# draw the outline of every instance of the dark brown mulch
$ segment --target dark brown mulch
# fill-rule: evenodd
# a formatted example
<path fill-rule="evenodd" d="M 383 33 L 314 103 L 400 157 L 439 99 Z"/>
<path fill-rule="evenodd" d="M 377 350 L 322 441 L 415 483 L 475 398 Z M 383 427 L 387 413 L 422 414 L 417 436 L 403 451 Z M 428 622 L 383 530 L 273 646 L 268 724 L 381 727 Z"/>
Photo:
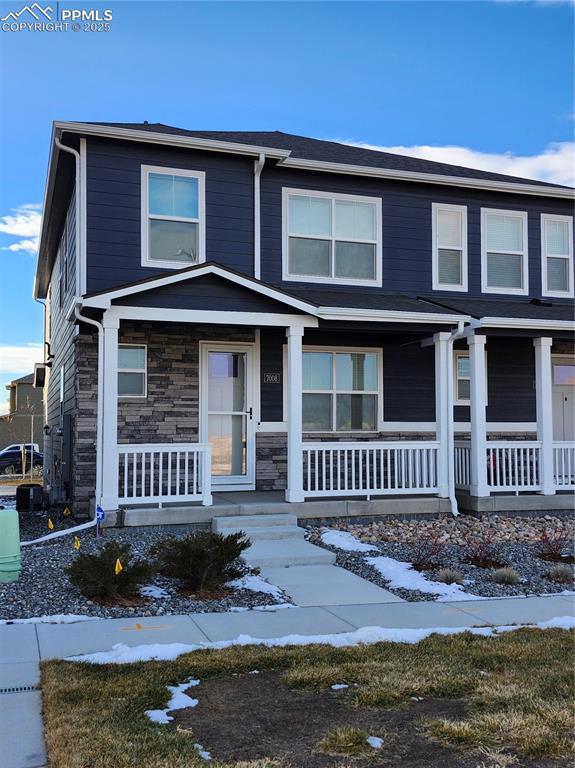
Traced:
<path fill-rule="evenodd" d="M 405 709 L 393 710 L 352 708 L 345 703 L 350 689 L 339 691 L 328 690 L 319 692 L 289 689 L 282 684 L 280 672 L 268 671 L 257 674 L 241 674 L 204 680 L 192 693 L 200 702 L 195 708 L 173 712 L 174 724 L 180 731 L 186 730 L 218 760 L 229 761 L 274 758 L 290 768 L 335 768 L 349 763 L 358 768 L 376 768 L 380 766 L 410 768 L 476 768 L 481 759 L 478 753 L 465 752 L 427 739 L 421 731 L 422 721 L 434 717 L 460 717 L 465 714 L 466 704 L 461 700 L 427 700 L 410 703 Z M 384 747 L 366 756 L 349 758 L 316 752 L 317 745 L 328 732 L 338 726 L 351 726 L 364 729 L 369 735 L 384 735 Z M 521 762 L 522 767 L 539 768 L 543 763 Z M 560 763 L 544 763 L 550 766 Z"/>

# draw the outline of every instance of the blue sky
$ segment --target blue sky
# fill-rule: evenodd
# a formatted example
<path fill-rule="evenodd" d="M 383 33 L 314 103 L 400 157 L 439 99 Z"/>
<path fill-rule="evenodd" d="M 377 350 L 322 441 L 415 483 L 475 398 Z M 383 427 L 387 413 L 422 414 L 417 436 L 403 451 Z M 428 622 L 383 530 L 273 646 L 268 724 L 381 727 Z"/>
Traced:
<path fill-rule="evenodd" d="M 202 129 L 276 129 L 322 138 L 341 139 L 474 166 L 565 183 L 573 178 L 573 3 L 563 2 L 127 2 L 115 3 L 60 3 L 60 8 L 111 8 L 114 16 L 109 33 L 0 32 L 0 384 L 0 405 L 4 400 L 4 383 L 27 371 L 32 355 L 26 345 L 42 342 L 41 307 L 31 299 L 35 238 L 43 192 L 52 120 L 154 121 Z M 0 2 L 0 18 L 23 4 Z"/>

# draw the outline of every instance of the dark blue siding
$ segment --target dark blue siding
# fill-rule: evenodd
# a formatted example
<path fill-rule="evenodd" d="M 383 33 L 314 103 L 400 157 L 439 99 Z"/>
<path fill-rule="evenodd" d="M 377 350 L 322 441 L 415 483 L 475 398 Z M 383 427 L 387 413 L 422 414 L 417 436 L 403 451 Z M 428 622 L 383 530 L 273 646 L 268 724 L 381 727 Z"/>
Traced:
<path fill-rule="evenodd" d="M 355 288 L 359 291 L 403 292 L 414 296 L 432 293 L 432 202 L 438 202 L 468 205 L 468 225 L 469 295 L 481 296 L 481 271 L 480 208 L 489 207 L 528 212 L 529 273 L 530 295 L 538 298 L 541 294 L 541 268 L 540 214 L 544 212 L 572 215 L 573 209 L 570 201 L 425 184 L 381 180 L 325 173 L 319 173 L 265 166 L 262 177 L 262 280 L 277 284 L 282 284 L 282 187 L 288 187 L 382 197 L 383 288 Z M 346 286 L 329 285 L 330 290 L 350 291 L 355 289 Z M 295 289 L 306 284 L 285 282 L 283 287 Z M 436 296 L 463 295 L 442 291 L 433 291 Z M 505 295 L 489 294 L 495 300 L 509 300 Z"/>
<path fill-rule="evenodd" d="M 140 221 L 141 165 L 154 165 L 206 171 L 206 258 L 253 276 L 253 160 L 246 157 L 124 142 L 89 139 L 87 155 L 87 288 L 88 292 L 98 291 L 140 279 L 161 276 L 162 269 L 141 267 Z"/>

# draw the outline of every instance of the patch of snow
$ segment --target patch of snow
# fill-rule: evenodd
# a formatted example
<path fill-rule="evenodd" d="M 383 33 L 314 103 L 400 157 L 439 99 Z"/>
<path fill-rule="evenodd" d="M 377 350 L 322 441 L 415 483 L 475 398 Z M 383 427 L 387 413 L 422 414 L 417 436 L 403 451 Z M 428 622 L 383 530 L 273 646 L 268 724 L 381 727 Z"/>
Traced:
<path fill-rule="evenodd" d="M 243 589 L 261 593 L 268 594 L 277 599 L 282 599 L 283 595 L 281 589 L 265 580 L 260 576 L 252 574 L 247 574 L 237 579 L 227 582 L 225 586 L 235 589 Z"/>
<path fill-rule="evenodd" d="M 331 689 L 334 690 L 341 690 L 349 688 L 349 684 L 337 683 L 332 685 L 331 684 Z"/>
<path fill-rule="evenodd" d="M 0 619 L 0 625 L 21 624 L 35 624 L 39 623 L 58 624 L 77 623 L 77 622 L 98 620 L 101 618 L 87 615 L 65 614 L 59 614 L 55 615 L 47 615 L 36 617 L 9 619 Z"/>
<path fill-rule="evenodd" d="M 383 745 L 383 739 L 379 737 L 373 736 L 368 736 L 367 741 L 370 746 L 375 749 L 380 749 Z"/>
<path fill-rule="evenodd" d="M 366 544 L 360 541 L 350 533 L 333 529 L 324 529 L 321 535 L 322 542 L 326 545 L 336 547 L 345 551 L 366 552 L 378 551 L 375 546 Z"/>
<path fill-rule="evenodd" d="M 502 631 L 508 631 L 506 627 L 472 627 L 398 628 L 364 627 L 352 632 L 320 635 L 288 635 L 277 638 L 256 638 L 249 635 L 239 635 L 236 639 L 193 644 L 178 643 L 162 644 L 149 644 L 131 647 L 120 643 L 113 646 L 110 651 L 106 651 L 68 657 L 67 661 L 97 664 L 122 664 L 153 660 L 172 660 L 183 654 L 205 649 L 222 649 L 234 646 L 259 645 L 269 647 L 302 646 L 318 644 L 340 648 L 363 644 L 369 645 L 381 642 L 390 642 L 415 644 L 433 634 L 452 635 L 468 632 L 472 634 L 487 637 L 493 636 Z M 510 630 L 520 629 L 524 626 L 529 627 L 570 629 L 575 628 L 575 616 L 559 616 L 545 622 L 523 625 L 513 625 Z"/>
<path fill-rule="evenodd" d="M 169 598 L 170 596 L 169 592 L 162 588 L 152 584 L 148 585 L 145 585 L 140 588 L 140 594 L 144 597 L 159 599 Z"/>
<path fill-rule="evenodd" d="M 260 673 L 259 670 L 255 669 L 253 670 L 252 670 L 247 674 L 256 675 Z"/>
<path fill-rule="evenodd" d="M 205 760 L 208 761 L 212 759 L 211 753 L 204 748 L 201 744 L 197 743 L 194 744 L 199 756 Z"/>
<path fill-rule="evenodd" d="M 174 719 L 167 713 L 179 709 L 195 707 L 199 702 L 198 700 L 190 697 L 185 692 L 189 687 L 197 686 L 201 681 L 191 678 L 176 686 L 166 686 L 171 695 L 171 697 L 165 709 L 150 710 L 146 710 L 146 714 L 152 722 L 160 724 L 166 724 Z"/>
<path fill-rule="evenodd" d="M 389 582 L 391 587 L 401 588 L 411 590 L 417 590 L 424 593 L 437 595 L 437 600 L 442 602 L 453 601 L 459 601 L 480 600 L 485 598 L 465 592 L 459 584 L 447 584 L 431 580 L 415 569 L 411 563 L 397 560 L 393 558 L 384 556 L 366 558 L 366 562 L 373 566 Z"/>
<path fill-rule="evenodd" d="M 256 606 L 251 610 L 269 612 L 274 612 L 278 610 L 288 609 L 296 607 L 293 603 L 279 603 L 278 604 L 258 606 Z"/>

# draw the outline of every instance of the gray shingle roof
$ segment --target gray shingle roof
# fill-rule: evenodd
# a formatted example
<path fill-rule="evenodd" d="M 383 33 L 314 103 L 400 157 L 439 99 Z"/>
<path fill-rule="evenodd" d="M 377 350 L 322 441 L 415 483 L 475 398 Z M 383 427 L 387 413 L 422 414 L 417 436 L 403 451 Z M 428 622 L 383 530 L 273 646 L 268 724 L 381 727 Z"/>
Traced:
<path fill-rule="evenodd" d="M 263 146 L 291 151 L 291 157 L 300 159 L 361 166 L 391 170 L 444 175 L 456 177 L 528 184 L 537 184 L 542 186 L 559 187 L 560 185 L 534 180 L 500 174 L 412 157 L 372 150 L 346 144 L 295 135 L 278 131 L 206 131 L 188 130 L 157 123 L 124 123 L 96 122 L 89 124 L 161 133 L 171 135 L 184 136 L 256 146 Z"/>
<path fill-rule="evenodd" d="M 492 317 L 517 318 L 537 320 L 573 321 L 575 317 L 575 310 L 572 302 L 549 300 L 498 300 L 467 298 L 458 298 L 430 296 L 422 297 L 425 301 L 432 302 L 444 311 L 451 311 L 464 313 L 476 318 Z"/>

